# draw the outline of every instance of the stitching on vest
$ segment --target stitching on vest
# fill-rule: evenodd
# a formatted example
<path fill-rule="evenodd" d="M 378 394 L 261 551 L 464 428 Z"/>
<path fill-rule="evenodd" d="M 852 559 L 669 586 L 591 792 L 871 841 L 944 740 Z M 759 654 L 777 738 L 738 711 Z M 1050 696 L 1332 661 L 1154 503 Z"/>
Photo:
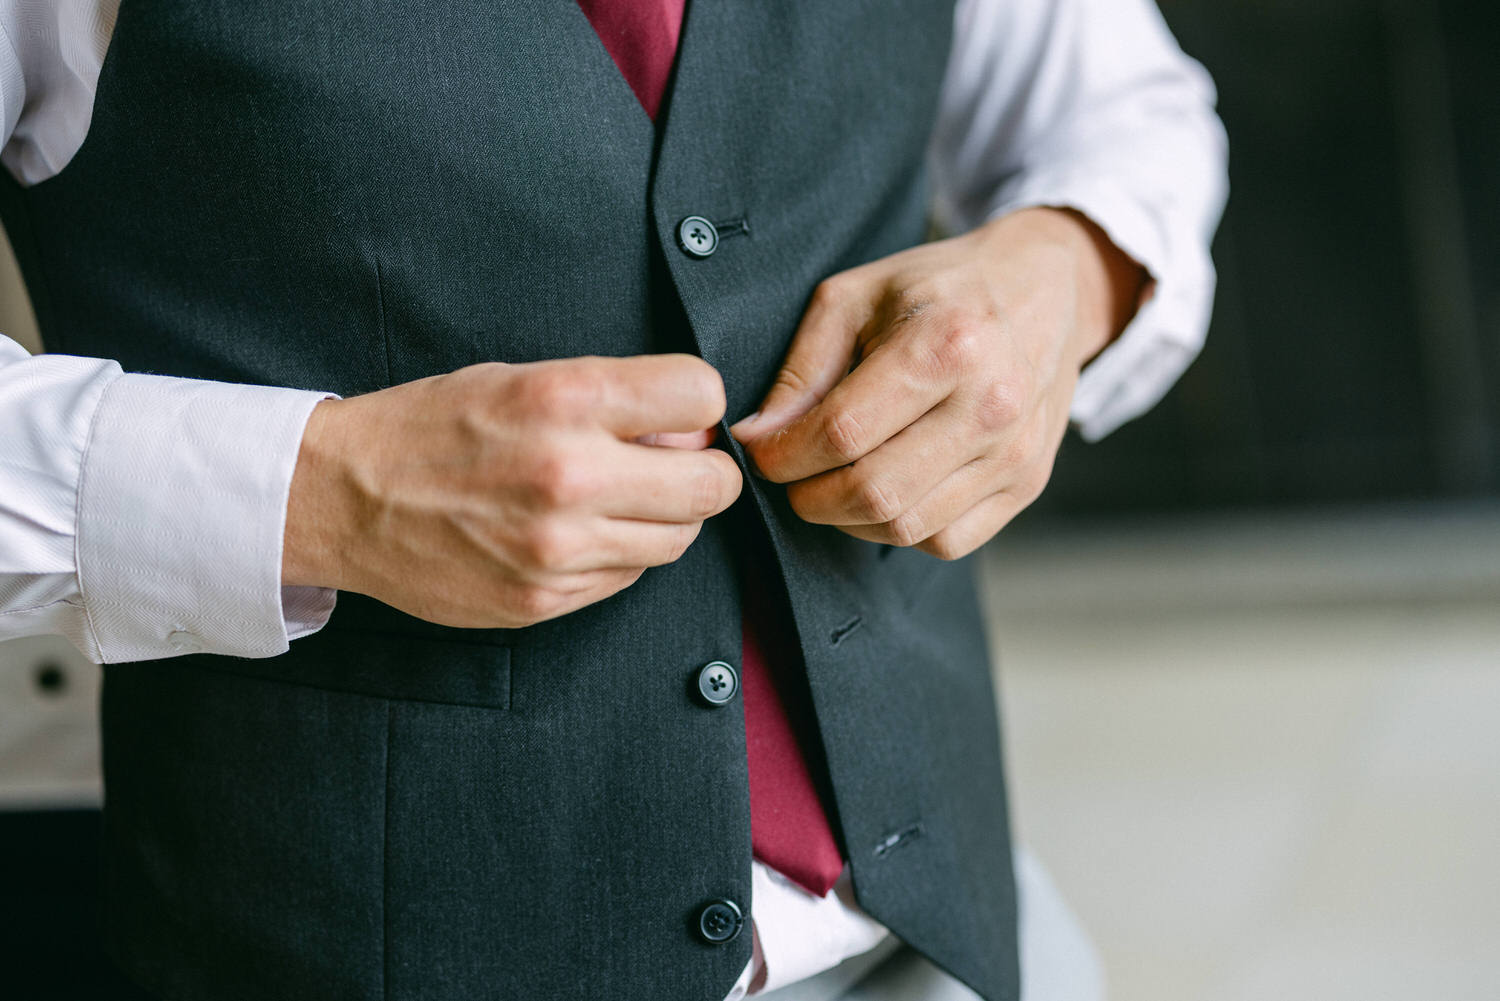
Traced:
<path fill-rule="evenodd" d="M 386 387 L 395 385 L 392 370 L 391 346 L 390 335 L 387 323 L 383 276 L 380 260 L 377 256 L 374 261 L 375 265 L 379 324 L 383 347 L 386 375 Z"/>
<path fill-rule="evenodd" d="M 923 830 L 922 824 L 919 822 L 890 834 L 874 847 L 874 854 L 878 857 L 885 855 L 922 834 Z"/>
<path fill-rule="evenodd" d="M 830 643 L 835 647 L 839 645 L 850 635 L 859 629 L 863 625 L 861 616 L 856 616 L 847 622 L 833 630 L 830 636 Z"/>

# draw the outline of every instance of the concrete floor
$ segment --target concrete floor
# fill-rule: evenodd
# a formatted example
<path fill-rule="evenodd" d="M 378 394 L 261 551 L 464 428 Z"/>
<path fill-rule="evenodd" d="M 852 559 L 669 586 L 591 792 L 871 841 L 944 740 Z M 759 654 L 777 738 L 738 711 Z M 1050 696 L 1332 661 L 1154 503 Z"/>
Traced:
<path fill-rule="evenodd" d="M 1168 523 L 1040 535 L 1018 528 L 984 553 L 983 574 L 1001 676 L 1017 826 L 1094 934 L 1107 967 L 1113 1001 L 1495 1001 L 1500 990 L 1500 510 L 1328 513 L 1242 521 Z"/>

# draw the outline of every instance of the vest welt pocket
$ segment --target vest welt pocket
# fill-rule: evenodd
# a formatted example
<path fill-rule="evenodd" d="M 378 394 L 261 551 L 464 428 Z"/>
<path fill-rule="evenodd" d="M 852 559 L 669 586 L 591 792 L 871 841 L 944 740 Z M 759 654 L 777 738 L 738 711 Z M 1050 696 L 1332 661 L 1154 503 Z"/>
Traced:
<path fill-rule="evenodd" d="M 340 628 L 332 625 L 315 634 L 292 642 L 288 653 L 262 661 L 216 657 L 204 658 L 211 669 L 328 690 L 402 700 L 509 710 L 511 702 L 511 648 L 480 640 L 469 641 L 403 633 Z"/>

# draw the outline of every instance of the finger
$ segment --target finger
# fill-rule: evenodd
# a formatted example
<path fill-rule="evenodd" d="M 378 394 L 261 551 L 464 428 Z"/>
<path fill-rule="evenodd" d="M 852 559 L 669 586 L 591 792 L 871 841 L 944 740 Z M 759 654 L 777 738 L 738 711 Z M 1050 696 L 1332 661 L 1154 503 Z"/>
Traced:
<path fill-rule="evenodd" d="M 729 454 L 717 449 L 692 450 L 623 443 L 598 465 L 585 488 L 589 495 L 577 504 L 609 517 L 675 523 L 703 521 L 728 509 L 740 495 L 743 483 L 740 470 Z"/>
<path fill-rule="evenodd" d="M 593 571 L 559 576 L 542 585 L 520 582 L 512 586 L 514 596 L 518 603 L 529 609 L 528 624 L 557 618 L 603 600 L 634 584 L 642 574 L 642 568 L 624 570 L 614 569 Z"/>
<path fill-rule="evenodd" d="M 738 441 L 747 442 L 786 425 L 809 410 L 830 391 L 849 370 L 860 330 L 868 319 L 871 309 L 865 298 L 842 292 L 843 287 L 826 281 L 815 290 L 772 387 L 757 412 L 733 425 L 729 430 Z"/>
<path fill-rule="evenodd" d="M 1005 528 L 1030 502 L 1025 495 L 1002 492 L 986 498 L 941 530 L 919 544 L 919 549 L 946 560 L 958 559 L 976 550 Z"/>
<path fill-rule="evenodd" d="M 869 454 L 849 465 L 790 484 L 787 495 L 797 515 L 812 523 L 834 525 L 873 525 L 893 521 L 918 503 L 964 465 L 978 456 L 982 448 L 973 433 L 972 424 L 950 398 Z"/>
<path fill-rule="evenodd" d="M 941 354 L 927 345 L 926 329 L 914 328 L 910 333 L 884 341 L 809 411 L 779 431 L 759 436 L 746 446 L 761 473 L 774 482 L 792 482 L 855 462 L 896 435 L 945 399 L 957 383 L 958 372 L 941 360 Z"/>
<path fill-rule="evenodd" d="M 889 521 L 877 524 L 854 524 L 837 526 L 848 534 L 868 541 L 903 547 L 917 546 L 941 531 L 980 503 L 1004 490 L 1005 483 L 997 483 L 999 477 L 992 461 L 985 459 L 976 459 L 960 467 L 914 505 Z"/>
<path fill-rule="evenodd" d="M 689 450 L 699 450 L 709 447 L 716 439 L 718 430 L 716 426 L 699 431 L 687 432 L 661 432 L 648 434 L 637 437 L 634 442 L 638 444 Z"/>
<path fill-rule="evenodd" d="M 626 440 L 659 432 L 695 432 L 715 426 L 725 415 L 724 385 L 718 372 L 704 360 L 685 353 L 617 358 L 579 358 L 543 363 L 553 368 L 539 390 L 547 404 L 560 412 L 558 416 L 568 419 L 584 418 Z"/>
<path fill-rule="evenodd" d="M 701 532 L 702 522 L 670 523 L 600 517 L 578 528 L 575 540 L 548 554 L 553 561 L 547 576 L 590 574 L 608 571 L 640 570 L 647 567 L 666 565 L 680 558 Z"/>

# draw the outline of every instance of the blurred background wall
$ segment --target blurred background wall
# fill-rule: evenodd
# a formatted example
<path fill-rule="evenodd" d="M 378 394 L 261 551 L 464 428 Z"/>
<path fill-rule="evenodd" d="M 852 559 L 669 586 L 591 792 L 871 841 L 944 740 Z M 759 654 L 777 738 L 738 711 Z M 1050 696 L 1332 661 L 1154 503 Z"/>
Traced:
<path fill-rule="evenodd" d="M 1232 201 L 1215 249 L 1222 282 L 1207 350 L 1158 409 L 1098 445 L 1067 442 L 1049 492 L 983 553 L 980 561 L 1006 719 L 1017 825 L 1096 936 L 1116 1001 L 1413 1001 L 1493 1001 L 1500 996 L 1500 738 L 1500 272 L 1500 40 L 1491 9 L 1471 0 L 1163 0 L 1163 11 L 1185 47 L 1215 74 L 1231 142 Z M 98 676 L 58 641 L 0 646 L 5 697 L 88 724 Z M 93 890 L 68 864 L 91 865 L 87 830 L 74 842 L 55 841 L 29 870 L 39 888 L 76 882 L 79 901 Z M 0 266 L 0 328 L 26 341 L 35 331 L 12 271 Z M 47 916 L 14 907 L 6 932 L 48 949 Z M 97 762 L 80 757 L 65 805 L 88 805 L 97 788 Z M 42 806 L 21 775 L 0 791 L 10 804 Z"/>
<path fill-rule="evenodd" d="M 1421 998 L 1493 1001 L 1500 988 L 1500 504 L 1500 24 L 1490 6 L 1467 0 L 1161 0 L 1178 39 L 1214 73 L 1231 144 L 1231 200 L 1215 249 L 1221 284 L 1208 345 L 1198 362 L 1159 408 L 1097 445 L 1067 442 L 1048 493 L 985 551 L 982 560 L 1020 833 L 1046 863 L 1098 941 L 1116 1001 L 1365 1001 Z"/>
<path fill-rule="evenodd" d="M 1094 448 L 1071 448 L 1037 514 L 1101 514 L 1309 503 L 1488 497 L 1500 491 L 1500 172 L 1500 69 L 1493 6 L 1467 0 L 1163 0 L 1161 7 L 1186 50 L 1208 65 L 1220 88 L 1220 108 L 1230 135 L 1231 202 L 1215 248 L 1221 283 L 1209 343 L 1200 360 L 1163 405 Z"/>

